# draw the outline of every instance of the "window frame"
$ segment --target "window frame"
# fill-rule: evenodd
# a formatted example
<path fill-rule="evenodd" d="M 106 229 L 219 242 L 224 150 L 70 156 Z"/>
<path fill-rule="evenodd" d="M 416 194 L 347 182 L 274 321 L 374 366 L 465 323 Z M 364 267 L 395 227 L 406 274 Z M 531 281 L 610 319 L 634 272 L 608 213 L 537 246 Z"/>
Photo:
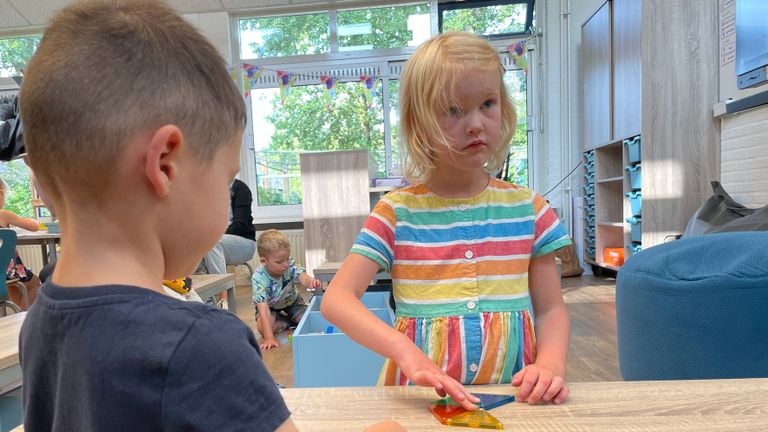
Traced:
<path fill-rule="evenodd" d="M 491 6 L 499 6 L 521 4 L 527 5 L 525 27 L 523 32 L 492 34 L 482 34 L 482 36 L 490 40 L 512 39 L 532 34 L 533 19 L 535 0 L 460 0 L 456 1 L 439 2 L 437 6 L 437 25 L 439 34 L 443 32 L 443 13 L 446 11 L 481 8 Z"/>

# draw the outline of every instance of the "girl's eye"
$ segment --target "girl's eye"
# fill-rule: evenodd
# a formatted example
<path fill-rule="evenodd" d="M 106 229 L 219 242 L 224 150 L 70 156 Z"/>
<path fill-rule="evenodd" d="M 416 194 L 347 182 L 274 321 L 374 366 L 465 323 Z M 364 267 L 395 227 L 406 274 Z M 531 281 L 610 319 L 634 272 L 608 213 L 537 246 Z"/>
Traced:
<path fill-rule="evenodd" d="M 489 108 L 493 106 L 494 105 L 494 101 L 489 99 L 490 100 L 486 100 L 482 105 L 483 108 Z"/>
<path fill-rule="evenodd" d="M 462 114 L 462 110 L 460 108 L 456 107 L 450 107 L 448 111 L 448 112 L 450 116 L 457 117 L 461 115 Z"/>

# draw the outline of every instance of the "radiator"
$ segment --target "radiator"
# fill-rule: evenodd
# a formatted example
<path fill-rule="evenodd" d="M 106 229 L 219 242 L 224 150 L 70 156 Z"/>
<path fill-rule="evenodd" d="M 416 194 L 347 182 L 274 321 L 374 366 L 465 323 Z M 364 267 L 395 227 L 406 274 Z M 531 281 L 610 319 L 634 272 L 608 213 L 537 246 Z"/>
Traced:
<path fill-rule="evenodd" d="M 22 262 L 34 273 L 38 275 L 43 266 L 41 247 L 40 245 L 20 245 L 16 247 Z"/>

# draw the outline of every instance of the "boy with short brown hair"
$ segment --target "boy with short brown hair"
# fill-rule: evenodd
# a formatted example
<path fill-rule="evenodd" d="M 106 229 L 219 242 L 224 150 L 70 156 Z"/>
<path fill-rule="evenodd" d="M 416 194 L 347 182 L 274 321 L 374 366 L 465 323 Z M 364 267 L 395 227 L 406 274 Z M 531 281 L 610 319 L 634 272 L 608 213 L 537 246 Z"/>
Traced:
<path fill-rule="evenodd" d="M 31 166 L 61 224 L 63 250 L 51 279 L 42 287 L 21 331 L 20 352 L 24 385 L 24 425 L 26 431 L 295 430 L 288 411 L 260 356 L 259 348 L 251 330 L 232 314 L 200 303 L 179 301 L 163 294 L 162 281 L 190 275 L 202 257 L 223 234 L 227 224 L 229 199 L 228 186 L 238 171 L 241 140 L 246 118 L 243 101 L 217 51 L 197 30 L 166 5 L 150 0 L 77 2 L 54 16 L 27 70 L 21 92 L 25 138 Z"/>

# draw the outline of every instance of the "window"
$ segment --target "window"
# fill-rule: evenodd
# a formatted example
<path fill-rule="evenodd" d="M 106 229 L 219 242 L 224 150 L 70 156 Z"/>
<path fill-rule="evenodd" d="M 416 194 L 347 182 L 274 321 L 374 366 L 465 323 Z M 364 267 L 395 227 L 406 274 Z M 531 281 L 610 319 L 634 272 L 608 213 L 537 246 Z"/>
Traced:
<path fill-rule="evenodd" d="M 529 32 L 533 24 L 533 0 L 469 0 L 438 3 L 438 26 L 441 32 L 448 31 L 466 31 L 493 38 L 507 37 L 515 35 L 520 35 Z"/>
<path fill-rule="evenodd" d="M 339 51 L 365 50 L 414 46 L 429 38 L 429 9 L 427 4 L 396 6 L 381 8 L 373 8 L 339 11 L 337 15 L 338 28 L 337 26 Z"/>
<path fill-rule="evenodd" d="M 0 77 L 5 77 L 20 76 L 25 68 L 28 61 L 37 48 L 41 38 L 40 36 L 30 36 L 28 37 L 20 37 L 0 39 Z"/>
<path fill-rule="evenodd" d="M 329 17 L 327 13 L 319 13 L 317 14 L 295 15 L 245 19 L 239 20 L 241 58 L 248 59 L 318 54 L 330 52 L 329 29 Z"/>
<path fill-rule="evenodd" d="M 248 85 L 249 125 L 245 137 L 254 158 L 242 164 L 254 167 L 245 180 L 254 192 L 254 216 L 258 222 L 301 219 L 301 178 L 299 152 L 366 148 L 378 165 L 377 177 L 402 176 L 399 137 L 399 78 L 403 65 L 418 44 L 430 38 L 431 18 L 442 4 L 422 2 L 411 4 L 362 9 L 343 9 L 300 15 L 238 19 L 241 61 L 258 67 L 260 71 Z M 529 134 L 527 122 L 528 78 L 511 60 L 503 47 L 505 40 L 497 43 L 506 71 L 504 78 L 516 105 L 519 121 L 504 179 L 528 186 Z M 532 9 L 531 1 L 461 2 L 477 9 L 454 8 L 456 23 L 465 15 L 473 16 L 478 28 L 498 33 L 523 32 Z M 370 94 L 361 83 L 360 76 L 375 76 Z M 291 78 L 282 87 L 278 74 L 288 73 Z M 324 77 L 332 77 L 335 83 L 329 91 Z"/>

